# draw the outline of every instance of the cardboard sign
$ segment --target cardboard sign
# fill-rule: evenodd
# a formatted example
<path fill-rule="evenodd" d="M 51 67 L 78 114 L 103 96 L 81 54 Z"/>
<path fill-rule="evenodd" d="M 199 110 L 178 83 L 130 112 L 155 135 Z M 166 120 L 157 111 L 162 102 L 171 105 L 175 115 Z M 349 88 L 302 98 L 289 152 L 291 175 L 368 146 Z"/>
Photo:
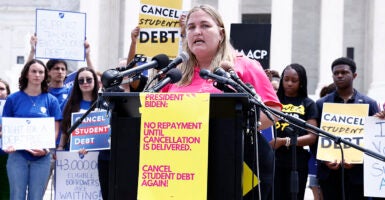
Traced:
<path fill-rule="evenodd" d="M 85 60 L 85 50 L 84 43 L 86 36 L 86 15 L 85 13 L 54 10 L 36 9 L 36 35 L 38 39 L 35 52 L 36 58 L 51 59 L 59 59 L 83 61 Z"/>

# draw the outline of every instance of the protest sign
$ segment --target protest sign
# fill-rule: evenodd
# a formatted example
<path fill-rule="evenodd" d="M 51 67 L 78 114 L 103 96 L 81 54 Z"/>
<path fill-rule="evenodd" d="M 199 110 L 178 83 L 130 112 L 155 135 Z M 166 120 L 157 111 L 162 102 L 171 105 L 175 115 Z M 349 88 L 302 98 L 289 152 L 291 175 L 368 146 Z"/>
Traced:
<path fill-rule="evenodd" d="M 2 114 L 4 106 L 6 100 L 0 100 L 0 133 L 2 129 Z M 0 148 L 2 148 L 2 135 L 0 135 Z"/>
<path fill-rule="evenodd" d="M 136 51 L 137 54 L 143 54 L 149 57 L 153 57 L 159 54 L 165 54 L 172 59 L 177 57 L 179 45 L 181 39 L 180 34 L 180 29 L 179 18 L 182 13 L 181 9 L 183 1 L 181 0 L 141 0 L 139 15 L 139 21 L 140 31 Z"/>
<path fill-rule="evenodd" d="M 142 105 L 140 111 L 142 115 L 141 126 L 140 153 L 138 187 L 138 199 L 181 199 L 207 199 L 208 143 L 208 133 L 209 105 L 210 99 L 209 94 L 159 93 L 142 93 L 140 97 Z"/>
<path fill-rule="evenodd" d="M 55 123 L 54 118 L 50 117 L 44 118 L 21 118 L 7 117 L 3 117 L 2 120 L 3 147 L 4 150 L 11 146 L 17 150 L 26 149 L 36 149 L 51 148 L 55 148 Z"/>
<path fill-rule="evenodd" d="M 70 140 L 70 151 L 79 151 L 80 149 L 95 150 L 110 149 L 110 138 L 111 134 L 110 123 L 110 116 L 105 109 L 98 111 L 93 111 L 88 114 L 82 121 L 80 125 L 71 133 Z M 76 113 L 72 113 L 72 117 L 71 124 L 73 125 L 75 121 L 76 121 L 85 114 L 81 112 Z"/>
<path fill-rule="evenodd" d="M 81 158 L 78 153 L 73 152 L 61 151 L 57 151 L 56 154 L 57 158 L 56 162 L 55 175 L 56 184 L 55 185 L 55 199 L 57 200 L 72 199 L 87 200 L 89 199 L 102 200 L 99 178 L 98 173 L 98 156 L 99 152 L 89 152 Z"/>
<path fill-rule="evenodd" d="M 83 61 L 85 60 L 85 49 L 84 44 L 86 36 L 86 14 L 78 12 L 71 12 L 56 10 L 36 9 L 36 35 L 38 39 L 36 46 L 36 50 L 35 54 L 36 58 L 51 59 L 59 59 Z"/>
<path fill-rule="evenodd" d="M 364 195 L 372 197 L 385 197 L 385 162 L 379 160 L 367 155 L 364 155 Z M 382 120 L 375 117 L 367 117 L 365 120 L 364 130 L 365 132 L 365 136 L 364 140 L 365 148 L 381 155 L 385 157 L 385 120 Z"/>
<path fill-rule="evenodd" d="M 322 113 L 320 128 L 325 131 L 359 146 L 363 146 L 364 130 L 364 125 L 365 119 L 368 115 L 369 108 L 369 104 L 351 104 L 329 103 L 324 103 Z M 317 159 L 330 162 L 341 161 L 341 155 L 340 148 L 332 139 L 325 137 L 320 137 L 318 142 Z M 346 144 L 340 143 L 341 146 L 344 152 L 344 158 L 347 163 L 363 163 L 363 152 L 353 148 Z"/>

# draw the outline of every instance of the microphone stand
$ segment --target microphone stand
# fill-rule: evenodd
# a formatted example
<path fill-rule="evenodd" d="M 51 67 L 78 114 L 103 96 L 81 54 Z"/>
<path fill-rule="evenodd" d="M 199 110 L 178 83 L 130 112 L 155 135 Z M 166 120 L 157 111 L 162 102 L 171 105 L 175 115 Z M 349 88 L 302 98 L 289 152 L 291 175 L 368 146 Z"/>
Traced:
<path fill-rule="evenodd" d="M 382 155 L 368 149 L 366 149 L 342 138 L 334 135 L 317 127 L 307 123 L 307 122 L 299 118 L 296 118 L 280 111 L 273 109 L 268 108 L 257 96 L 257 94 L 255 94 L 242 84 L 236 83 L 232 80 L 224 79 L 220 76 L 214 76 L 209 73 L 201 70 L 200 75 L 204 77 L 208 76 L 209 78 L 213 78 L 222 83 L 232 85 L 237 92 L 244 93 L 248 94 L 249 98 L 249 102 L 250 102 L 260 108 L 262 112 L 264 112 L 268 118 L 274 122 L 274 120 L 271 115 L 271 113 L 283 120 L 303 129 L 307 130 L 308 129 L 319 136 L 322 136 L 333 140 L 335 144 L 340 144 L 342 143 L 354 148 L 378 160 L 385 162 L 385 156 Z M 298 173 L 292 172 L 292 180 L 296 179 L 298 184 Z M 296 185 L 291 188 L 292 192 L 293 191 L 298 191 L 298 186 Z M 297 194 L 294 192 L 293 196 Z"/>
<path fill-rule="evenodd" d="M 332 134 L 308 123 L 300 118 L 296 118 L 280 111 L 263 107 L 262 109 L 266 112 L 270 112 L 281 119 L 303 129 L 308 129 L 315 134 L 319 136 L 325 137 L 334 141 L 334 143 L 341 146 L 341 142 L 342 143 L 360 151 L 367 155 L 372 157 L 385 163 L 385 156 L 355 144 L 340 137 Z M 292 199 L 297 199 L 298 189 L 298 173 L 296 170 L 297 166 L 296 165 L 296 157 L 294 158 L 294 150 L 296 150 L 296 142 L 291 143 L 293 150 L 293 159 L 294 159 L 292 164 L 293 170 L 291 173 L 290 181 L 291 181 L 290 191 L 292 192 Z M 250 98 L 249 101 L 258 106 L 261 105 L 259 101 L 255 100 L 253 96 L 249 94 Z M 342 156 L 344 151 L 341 150 Z M 294 139 L 296 140 L 296 135 Z"/>
<path fill-rule="evenodd" d="M 290 189 L 292 200 L 297 200 L 297 198 L 299 190 L 299 181 L 297 167 L 297 155 L 296 157 L 297 152 L 296 148 L 297 143 L 297 139 L 298 137 L 296 132 L 291 127 L 287 127 L 290 139 L 291 142 L 290 142 L 292 157 L 292 170 L 290 176 Z"/>
<path fill-rule="evenodd" d="M 258 128 L 260 124 L 259 122 L 260 118 L 259 107 L 255 106 L 256 105 L 251 104 L 251 109 L 248 113 L 248 116 L 246 128 L 246 135 L 250 136 L 251 152 L 252 152 L 251 161 L 252 166 L 251 167 L 252 171 L 256 173 L 257 176 L 260 180 L 260 170 L 259 172 L 260 167 L 259 156 L 258 157 L 259 151 L 259 146 L 257 134 L 258 132 Z M 258 194 L 257 194 L 259 198 L 257 199 L 261 199 L 261 184 L 258 184 Z M 252 190 L 251 195 L 251 199 L 255 199 L 255 190 Z M 252 189 L 255 185 L 255 183 L 254 176 L 252 176 L 252 181 L 251 179 L 252 187 Z"/>
<path fill-rule="evenodd" d="M 96 101 L 92 103 L 91 107 L 83 114 L 82 115 L 82 116 L 75 121 L 67 131 L 68 134 L 72 134 L 72 133 L 82 122 L 86 116 L 88 116 L 89 113 L 95 108 L 98 103 L 98 100 L 96 100 Z"/>
<path fill-rule="evenodd" d="M 86 112 L 82 114 L 82 116 L 75 121 L 67 131 L 68 134 L 72 134 L 72 133 L 82 122 L 89 114 L 89 113 L 97 107 L 100 107 L 101 97 L 101 93 L 99 93 L 98 96 L 97 100 L 92 103 L 90 107 Z"/>
<path fill-rule="evenodd" d="M 334 135 L 315 126 L 314 126 L 299 118 L 296 118 L 280 111 L 279 111 L 272 109 L 267 109 L 266 112 L 270 112 L 277 116 L 283 120 L 293 124 L 299 127 L 312 130 L 312 132 L 320 136 L 322 136 L 330 139 L 334 141 L 334 143 L 338 144 L 342 143 L 354 148 L 378 160 L 385 162 L 385 156 L 382 155 L 368 149 L 366 149 L 362 147 L 340 137 Z M 259 102 L 258 102 L 253 99 L 249 101 L 256 105 L 259 105 Z"/>

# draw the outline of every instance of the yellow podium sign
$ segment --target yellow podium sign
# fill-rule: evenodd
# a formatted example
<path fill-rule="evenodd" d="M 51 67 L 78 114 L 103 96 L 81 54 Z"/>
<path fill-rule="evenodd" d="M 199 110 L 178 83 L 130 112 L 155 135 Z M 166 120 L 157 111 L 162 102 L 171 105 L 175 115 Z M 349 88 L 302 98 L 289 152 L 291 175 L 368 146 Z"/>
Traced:
<path fill-rule="evenodd" d="M 141 105 L 140 110 L 142 117 L 141 123 L 140 152 L 138 186 L 138 199 L 143 199 L 147 200 L 156 199 L 181 199 L 185 200 L 206 199 L 207 193 L 208 148 L 209 103 L 210 99 L 209 94 L 169 93 L 142 93 L 140 96 Z"/>

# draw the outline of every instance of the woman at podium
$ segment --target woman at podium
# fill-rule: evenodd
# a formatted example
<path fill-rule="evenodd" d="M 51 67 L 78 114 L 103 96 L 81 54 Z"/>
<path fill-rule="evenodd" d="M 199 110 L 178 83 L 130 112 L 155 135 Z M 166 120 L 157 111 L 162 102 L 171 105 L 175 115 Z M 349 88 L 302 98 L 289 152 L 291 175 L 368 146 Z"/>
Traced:
<path fill-rule="evenodd" d="M 279 110 L 281 109 L 281 105 L 273 88 L 260 63 L 236 52 L 228 40 L 223 21 L 219 13 L 212 7 L 208 5 L 200 5 L 191 9 L 186 16 L 185 31 L 185 35 L 183 49 L 189 56 L 189 60 L 177 66 L 182 72 L 182 77 L 180 81 L 176 83 L 167 85 L 160 91 L 165 92 L 171 92 L 224 93 L 213 85 L 213 80 L 205 79 L 200 76 L 201 69 L 207 70 L 213 73 L 217 66 L 221 67 L 226 71 L 230 73 L 234 73 L 240 78 L 242 82 L 250 84 L 258 95 L 260 95 L 262 102 L 268 107 Z M 260 178 L 266 189 L 262 189 L 262 183 L 261 185 L 262 199 L 267 199 L 271 193 L 272 176 L 267 175 L 269 180 Z M 264 129 L 273 125 L 273 122 L 265 115 L 261 111 L 260 120 L 261 124 L 260 129 Z M 272 175 L 272 163 L 273 159 L 269 158 L 264 167 L 267 170 L 260 170 Z M 270 146 L 266 143 L 269 152 L 271 150 Z"/>
<path fill-rule="evenodd" d="M 208 5 L 200 5 L 191 9 L 187 15 L 186 22 L 186 37 L 184 41 L 184 51 L 188 53 L 190 59 L 178 66 L 182 72 L 182 78 L 179 82 L 165 86 L 161 92 L 179 92 L 222 93 L 222 91 L 213 86 L 212 80 L 207 80 L 200 77 L 199 73 L 201 69 L 206 69 L 212 72 L 216 67 L 220 66 L 227 71 L 234 71 L 243 82 L 252 84 L 257 94 L 261 96 L 263 102 L 269 107 L 280 110 L 281 105 L 273 88 L 260 63 L 236 52 L 228 40 L 222 19 L 218 12 L 212 7 Z M 274 124 L 262 114 L 261 119 L 262 124 L 261 129 L 266 128 Z"/>

